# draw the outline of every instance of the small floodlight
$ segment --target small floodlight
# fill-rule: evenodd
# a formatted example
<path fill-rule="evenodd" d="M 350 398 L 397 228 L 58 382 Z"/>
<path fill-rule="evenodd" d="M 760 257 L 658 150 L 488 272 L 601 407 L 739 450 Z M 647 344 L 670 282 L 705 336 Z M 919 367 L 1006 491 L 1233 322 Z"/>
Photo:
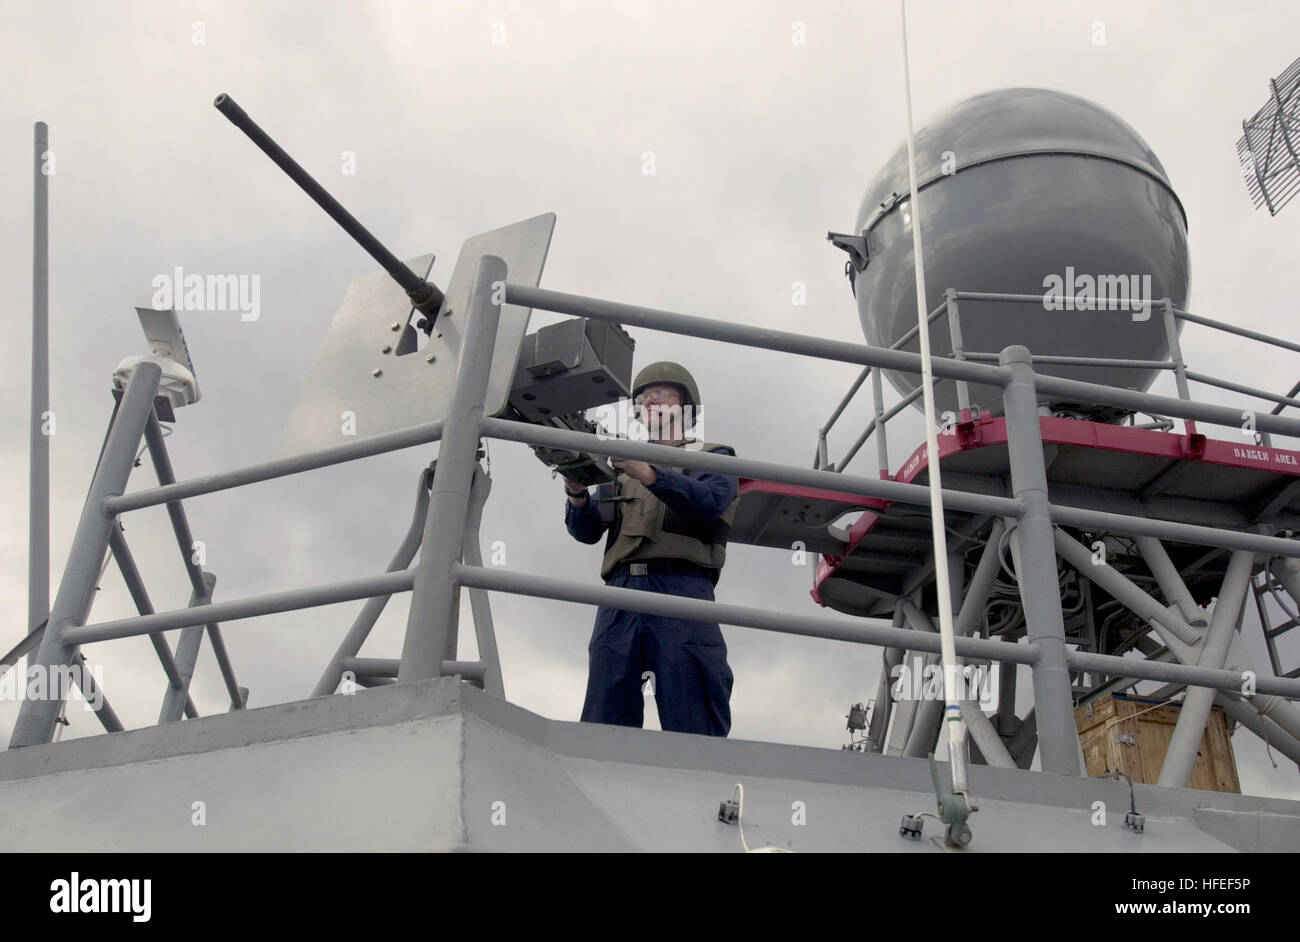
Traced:
<path fill-rule="evenodd" d="M 200 397 L 193 364 L 177 314 L 172 310 L 157 310 L 150 307 L 135 307 L 150 350 L 148 356 L 130 356 L 121 361 L 113 373 L 113 387 L 116 393 L 124 390 L 133 368 L 141 361 L 149 361 L 157 364 L 162 370 L 157 399 L 166 401 L 170 408 L 160 408 L 159 418 L 165 421 L 174 420 L 169 410 L 197 402 Z"/>

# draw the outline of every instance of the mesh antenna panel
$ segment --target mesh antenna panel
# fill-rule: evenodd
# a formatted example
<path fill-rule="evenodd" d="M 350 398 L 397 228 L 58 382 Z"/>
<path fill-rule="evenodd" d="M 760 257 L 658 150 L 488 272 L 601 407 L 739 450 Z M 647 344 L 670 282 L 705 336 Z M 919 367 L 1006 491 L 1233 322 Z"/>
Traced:
<path fill-rule="evenodd" d="M 1267 205 L 1271 215 L 1276 215 L 1300 189 L 1300 71 L 1299 58 L 1278 77 L 1270 81 L 1271 98 L 1253 117 L 1243 121 L 1243 135 L 1237 144 L 1238 154 L 1254 206 Z"/>

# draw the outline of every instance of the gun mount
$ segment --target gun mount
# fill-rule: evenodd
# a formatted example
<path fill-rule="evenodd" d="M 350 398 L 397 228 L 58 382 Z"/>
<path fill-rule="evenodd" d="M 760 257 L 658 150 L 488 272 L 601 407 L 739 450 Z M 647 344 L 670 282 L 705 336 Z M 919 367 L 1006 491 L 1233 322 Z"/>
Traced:
<path fill-rule="evenodd" d="M 246 135 L 383 268 L 387 280 L 372 272 L 351 283 L 288 420 L 280 455 L 301 453 L 340 443 L 340 436 L 365 437 L 437 420 L 454 383 L 464 325 L 452 314 L 466 308 L 474 264 L 484 255 L 496 255 L 506 262 L 512 283 L 538 285 L 556 218 L 549 213 L 476 236 L 465 242 L 446 293 L 416 271 L 430 272 L 434 258 L 432 253 L 403 262 L 316 181 L 227 94 L 217 95 L 213 105 Z M 585 411 L 630 395 L 633 339 L 619 326 L 576 316 L 525 335 L 530 309 L 503 305 L 485 413 L 573 431 L 595 433 L 597 426 L 585 417 Z M 576 480 L 596 485 L 614 480 L 615 472 L 604 457 L 535 445 L 533 451 L 542 462 Z M 412 309 L 423 315 L 414 326 L 410 322 Z M 396 294 L 388 278 L 403 290 L 405 299 Z M 417 328 L 429 339 L 421 346 Z"/>

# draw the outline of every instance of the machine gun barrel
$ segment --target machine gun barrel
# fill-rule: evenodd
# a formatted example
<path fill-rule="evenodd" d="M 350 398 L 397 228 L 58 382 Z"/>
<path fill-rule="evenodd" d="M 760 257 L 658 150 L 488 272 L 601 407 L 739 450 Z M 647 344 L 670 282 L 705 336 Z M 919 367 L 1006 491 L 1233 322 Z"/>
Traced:
<path fill-rule="evenodd" d="M 245 134 L 388 272 L 408 294 L 414 307 L 427 317 L 431 328 L 444 298 L 443 292 L 434 285 L 417 275 L 382 244 L 285 151 L 229 96 L 223 93 L 215 97 L 214 106 Z"/>

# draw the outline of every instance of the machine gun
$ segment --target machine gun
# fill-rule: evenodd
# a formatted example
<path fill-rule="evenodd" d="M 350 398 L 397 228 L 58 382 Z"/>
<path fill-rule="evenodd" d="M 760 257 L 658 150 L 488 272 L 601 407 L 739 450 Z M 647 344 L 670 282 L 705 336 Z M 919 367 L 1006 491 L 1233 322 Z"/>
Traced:
<path fill-rule="evenodd" d="M 625 395 L 631 383 L 633 340 L 619 325 L 585 318 L 571 318 L 542 328 L 526 336 L 510 397 L 510 406 L 516 419 L 595 435 L 600 430 L 585 414 L 587 410 Z M 543 463 L 574 481 L 588 486 L 613 482 L 617 474 L 605 457 L 538 445 L 531 448 Z"/>
<path fill-rule="evenodd" d="M 505 401 L 489 407 L 505 418 L 595 434 L 598 430 L 585 412 L 630 396 L 634 341 L 620 325 L 584 318 L 569 318 L 512 340 L 521 346 Z M 415 328 L 429 337 L 441 338 L 440 318 L 451 317 L 450 296 L 456 295 L 457 279 L 454 274 L 447 293 L 404 264 L 278 145 L 229 95 L 220 94 L 213 105 L 241 130 L 385 270 L 406 294 L 414 311 L 422 315 L 415 327 L 392 324 L 393 331 L 403 330 L 397 343 L 382 350 L 391 366 L 369 372 L 376 378 L 396 372 L 396 366 L 416 349 Z M 544 464 L 578 482 L 593 486 L 614 481 L 617 474 L 604 456 L 534 445 L 533 451 Z M 502 245 L 510 248 L 525 238 L 516 227 L 472 239 L 463 251 L 481 254 L 500 254 L 477 240 L 504 233 Z M 534 276 L 539 276 L 554 216 L 525 221 L 521 227 L 543 220 L 544 241 L 534 254 Z M 422 360 L 432 365 L 440 359 L 430 351 Z M 403 425 L 408 415 L 392 421 Z"/>

